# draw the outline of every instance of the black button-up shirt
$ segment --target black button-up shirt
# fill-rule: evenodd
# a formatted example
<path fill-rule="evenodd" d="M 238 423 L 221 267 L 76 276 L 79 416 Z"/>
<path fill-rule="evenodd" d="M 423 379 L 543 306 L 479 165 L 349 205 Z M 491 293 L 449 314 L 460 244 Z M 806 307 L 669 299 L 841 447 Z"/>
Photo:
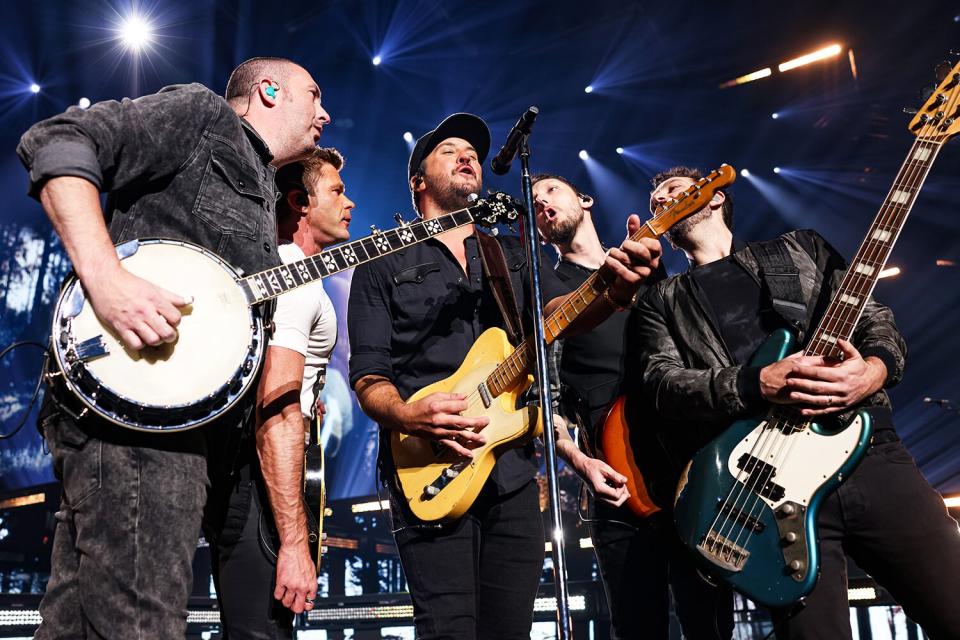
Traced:
<path fill-rule="evenodd" d="M 467 273 L 463 271 L 453 254 L 438 240 L 431 239 L 358 267 L 353 276 L 349 300 L 348 327 L 350 342 L 350 385 L 367 375 L 379 375 L 391 380 L 404 400 L 420 389 L 454 373 L 480 334 L 488 328 L 505 326 L 487 280 L 483 276 L 478 244 L 474 237 L 466 239 Z M 498 236 L 526 328 L 531 326 L 529 319 L 530 296 L 525 253 L 520 239 L 514 236 Z M 535 473 L 532 447 L 510 450 L 501 456 L 491 477 L 501 492 L 509 492 L 524 485 Z M 541 256 L 541 284 L 543 304 L 567 292 L 550 269 L 550 260 Z M 382 441 L 381 456 L 389 464 L 389 448 Z"/>

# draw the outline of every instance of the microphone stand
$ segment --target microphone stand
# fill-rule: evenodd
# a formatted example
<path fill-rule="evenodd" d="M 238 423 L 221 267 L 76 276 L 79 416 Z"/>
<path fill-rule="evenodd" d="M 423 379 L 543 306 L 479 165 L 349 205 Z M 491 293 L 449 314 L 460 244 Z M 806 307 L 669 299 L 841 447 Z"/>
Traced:
<path fill-rule="evenodd" d="M 549 378 L 543 320 L 543 305 L 540 278 L 540 253 L 537 244 L 537 232 L 532 192 L 532 183 L 529 167 L 530 150 L 528 144 L 529 133 L 523 135 L 519 152 L 522 174 L 522 192 L 526 214 L 525 246 L 532 294 L 533 333 L 536 359 L 536 381 L 543 415 L 545 454 L 552 531 L 550 536 L 552 552 L 558 619 L 558 640 L 568 640 L 572 639 L 559 487 L 557 473 L 556 440 L 554 429 L 552 401 L 549 388 Z"/>

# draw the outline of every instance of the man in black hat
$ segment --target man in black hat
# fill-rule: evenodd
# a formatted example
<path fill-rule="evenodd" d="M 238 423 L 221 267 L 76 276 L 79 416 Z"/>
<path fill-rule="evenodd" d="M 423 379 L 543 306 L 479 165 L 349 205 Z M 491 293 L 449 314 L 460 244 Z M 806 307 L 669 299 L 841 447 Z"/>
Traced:
<path fill-rule="evenodd" d="M 501 454 L 486 485 L 466 515 L 453 522 L 424 523 L 413 517 L 396 482 L 389 444 L 390 429 L 435 441 L 470 459 L 472 446 L 485 442 L 482 430 L 489 419 L 459 415 L 468 407 L 462 395 L 436 393 L 408 405 L 404 401 L 416 391 L 454 373 L 481 332 L 505 322 L 483 270 L 477 231 L 466 225 L 356 269 L 351 286 L 348 320 L 351 347 L 350 378 L 363 410 L 381 425 L 380 463 L 390 494 L 396 541 L 413 600 L 418 639 L 529 638 L 537 587 L 543 564 L 544 544 L 533 444 Z M 487 125 L 477 116 L 462 113 L 453 115 L 418 140 L 410 159 L 408 176 L 415 208 L 425 220 L 467 207 L 470 195 L 482 192 L 482 164 L 491 145 Z M 583 331 L 630 302 L 641 282 L 659 262 L 659 242 L 626 242 L 621 249 L 612 249 L 605 261 L 617 276 L 607 295 L 581 314 L 575 326 Z M 523 245 L 516 236 L 497 236 L 518 304 L 526 316 L 531 300 Z M 540 272 L 547 312 L 559 305 L 566 291 L 548 266 Z M 630 230 L 639 228 L 639 219 L 632 219 Z"/>

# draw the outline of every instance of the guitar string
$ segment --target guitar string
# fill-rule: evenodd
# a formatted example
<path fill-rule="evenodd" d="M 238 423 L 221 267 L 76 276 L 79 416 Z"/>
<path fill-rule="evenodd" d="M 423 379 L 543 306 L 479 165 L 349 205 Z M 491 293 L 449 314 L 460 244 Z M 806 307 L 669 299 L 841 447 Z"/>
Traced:
<path fill-rule="evenodd" d="M 742 524 L 734 545 L 738 544 L 740 538 L 745 530 L 749 529 L 750 533 L 748 535 L 746 545 L 753 532 L 753 528 L 749 526 L 750 520 L 754 515 L 754 508 L 760 497 L 754 490 L 759 485 L 762 489 L 772 476 L 774 471 L 780 463 L 780 459 L 788 456 L 790 452 L 784 450 L 784 444 L 790 445 L 789 450 L 797 438 L 789 438 L 781 433 L 780 426 L 787 426 L 792 431 L 804 429 L 805 425 L 798 427 L 792 424 L 794 420 L 788 420 L 786 425 L 781 424 L 781 420 L 775 420 L 772 425 L 768 422 L 766 433 L 761 436 L 752 448 L 751 453 L 755 460 L 763 461 L 767 454 L 756 456 L 756 449 L 758 445 L 763 449 L 769 449 L 772 445 L 779 450 L 773 455 L 774 463 L 764 476 L 763 472 L 755 475 L 755 479 L 750 488 L 755 497 L 748 516 Z M 906 170 L 901 169 L 900 174 L 906 174 L 902 180 L 896 181 L 890 192 L 892 194 L 898 185 L 916 182 L 918 176 L 928 170 L 935 158 L 935 153 L 929 160 L 928 167 L 919 167 L 919 172 L 915 173 L 914 159 L 916 155 L 916 147 L 921 144 L 925 146 L 929 141 L 923 137 L 925 133 L 918 133 L 918 137 L 908 157 Z M 869 255 L 868 262 L 876 262 L 876 255 L 871 255 L 885 251 L 892 251 L 892 243 L 876 243 L 869 236 L 864 243 L 865 247 L 864 255 Z M 896 209 L 908 209 L 912 204 L 905 206 L 885 202 L 880 214 L 877 218 L 877 224 L 889 224 L 889 220 L 883 221 L 884 215 L 887 211 L 895 218 L 899 213 Z M 729 521 L 731 525 L 731 535 L 735 528 L 738 519 L 734 517 L 731 522 L 731 516 L 733 508 L 726 515 L 715 540 L 711 546 L 711 552 L 715 551 L 717 546 L 722 544 L 719 537 L 723 535 L 723 530 Z M 850 323 L 851 319 L 844 316 L 852 312 L 857 314 L 862 313 L 856 309 L 851 310 L 848 305 L 844 305 L 842 312 L 838 313 L 832 329 L 835 334 L 837 325 L 842 326 Z M 863 274 L 858 273 L 851 269 L 846 274 L 854 274 L 850 279 L 850 287 L 862 288 L 864 281 L 869 279 Z M 739 503 L 746 483 L 743 482 L 743 475 L 747 472 L 742 469 L 737 478 L 740 482 L 741 490 L 734 502 L 734 507 Z M 713 531 L 719 518 L 723 516 L 730 499 L 731 491 L 710 528 Z M 829 344 L 821 336 L 829 330 L 826 326 L 817 332 L 818 337 L 814 344 L 808 347 L 808 351 L 816 350 L 816 342 L 823 340 L 825 344 Z M 917 199 L 919 191 L 919 185 L 914 190 L 912 202 Z M 921 126 L 921 132 L 929 127 L 936 128 L 935 124 Z M 730 546 L 727 556 L 732 557 L 734 549 Z M 845 289 L 845 283 L 841 283 L 840 292 Z M 779 440 L 786 441 L 777 446 Z M 860 299 L 865 300 L 867 296 L 863 295 Z M 828 321 L 832 320 L 828 316 Z M 773 434 L 772 439 L 769 434 Z"/>
<path fill-rule="evenodd" d="M 905 186 L 913 191 L 911 199 L 904 205 L 886 199 L 876 220 L 871 228 L 890 225 L 890 221 L 903 213 L 903 220 L 896 224 L 901 230 L 911 207 L 919 195 L 920 187 L 935 159 L 941 145 L 923 136 L 931 132 L 923 130 L 939 126 L 932 123 L 922 126 L 905 162 L 898 175 L 904 177 L 895 181 L 888 195 L 892 196 L 901 187 Z M 837 350 L 836 343 L 826 339 L 824 335 L 834 335 L 846 325 L 851 325 L 850 332 L 855 328 L 855 319 L 849 316 L 859 317 L 870 293 L 864 289 L 864 284 L 877 283 L 875 278 L 848 268 L 831 308 L 840 309 L 834 312 L 835 318 L 828 314 L 824 326 L 818 329 L 815 340 L 807 349 L 805 355 L 816 355 L 818 350 Z M 782 425 L 777 421 L 768 428 L 773 437 L 765 439 L 778 450 L 771 456 L 773 462 L 767 472 L 753 482 L 750 488 L 753 499 L 749 513 L 737 535 L 734 545 L 738 545 L 741 536 L 746 531 L 745 547 L 755 531 L 748 525 L 755 516 L 755 509 L 763 497 L 756 491 L 758 484 L 761 491 L 792 452 L 797 439 L 790 436 L 797 431 L 804 431 L 812 420 L 795 426 L 793 419 L 789 419 Z M 877 263 L 878 257 L 886 251 L 888 257 L 897 238 L 893 238 L 891 242 L 877 242 L 869 235 L 857 255 L 863 258 L 854 264 Z M 838 302 L 842 291 L 856 291 L 862 304 L 853 306 Z M 916 162 L 918 147 L 928 151 L 929 161 Z M 782 434 L 780 426 L 787 426 L 791 434 Z M 927 144 L 934 144 L 934 149 L 928 148 Z M 879 262 L 873 268 L 880 268 Z M 748 493 L 747 502 L 752 497 Z"/>

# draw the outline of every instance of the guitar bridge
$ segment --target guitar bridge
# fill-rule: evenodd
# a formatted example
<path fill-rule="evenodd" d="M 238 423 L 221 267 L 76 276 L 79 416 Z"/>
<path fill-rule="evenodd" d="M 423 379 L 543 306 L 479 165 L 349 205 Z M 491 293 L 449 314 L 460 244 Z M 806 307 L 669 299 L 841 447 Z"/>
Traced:
<path fill-rule="evenodd" d="M 714 564 L 729 571 L 738 572 L 742 569 L 751 553 L 741 546 L 714 531 L 709 531 L 704 541 L 697 546 L 701 554 Z"/>

